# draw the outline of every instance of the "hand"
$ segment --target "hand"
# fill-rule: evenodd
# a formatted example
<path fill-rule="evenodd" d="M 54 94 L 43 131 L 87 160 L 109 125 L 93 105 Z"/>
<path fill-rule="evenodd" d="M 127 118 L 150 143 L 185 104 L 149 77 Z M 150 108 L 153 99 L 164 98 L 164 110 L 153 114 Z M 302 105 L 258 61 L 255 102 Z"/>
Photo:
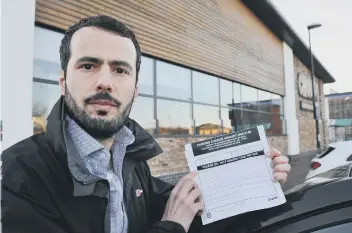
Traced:
<path fill-rule="evenodd" d="M 282 156 L 280 152 L 278 150 L 274 149 L 272 149 L 269 154 L 268 156 L 272 159 L 272 163 L 274 171 L 274 178 L 281 183 L 281 185 L 285 184 L 287 180 L 287 176 L 291 169 L 291 166 L 288 164 L 289 160 L 287 156 Z"/>
<path fill-rule="evenodd" d="M 190 173 L 180 179 L 180 180 L 177 184 L 172 191 L 166 206 L 162 219 L 162 221 L 172 221 L 181 224 L 184 228 L 187 233 L 190 226 L 196 214 L 200 212 L 204 209 L 204 204 L 201 199 L 201 193 L 200 189 L 197 184 L 193 179 L 197 173 Z"/>

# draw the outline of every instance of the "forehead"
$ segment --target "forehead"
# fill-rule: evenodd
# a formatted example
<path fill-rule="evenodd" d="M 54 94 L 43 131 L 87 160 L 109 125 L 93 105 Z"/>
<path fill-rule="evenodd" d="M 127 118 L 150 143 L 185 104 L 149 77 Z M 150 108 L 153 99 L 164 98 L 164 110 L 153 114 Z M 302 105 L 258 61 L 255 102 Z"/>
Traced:
<path fill-rule="evenodd" d="M 136 60 L 136 51 L 133 43 L 131 39 L 120 36 L 109 31 L 94 27 L 84 27 L 75 32 L 71 40 L 71 59 L 74 60 L 84 56 L 87 56 L 101 58 L 105 60 L 121 60 L 129 62 L 134 68 Z"/>

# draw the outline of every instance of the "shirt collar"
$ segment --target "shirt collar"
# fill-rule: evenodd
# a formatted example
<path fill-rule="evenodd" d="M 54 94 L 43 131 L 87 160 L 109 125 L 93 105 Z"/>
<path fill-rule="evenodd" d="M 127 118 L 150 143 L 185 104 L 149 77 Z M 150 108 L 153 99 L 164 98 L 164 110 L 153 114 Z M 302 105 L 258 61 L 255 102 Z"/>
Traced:
<path fill-rule="evenodd" d="M 66 116 L 66 117 L 68 124 L 67 130 L 71 138 L 74 143 L 77 150 L 80 156 L 83 158 L 93 153 L 102 149 L 104 149 L 104 146 L 85 131 L 72 119 L 68 116 Z"/>
<path fill-rule="evenodd" d="M 66 116 L 68 123 L 68 127 L 67 129 L 81 157 L 83 158 L 91 154 L 104 148 L 104 146 L 85 131 L 72 119 L 68 116 Z M 134 142 L 135 138 L 132 131 L 125 126 L 123 126 L 116 134 L 115 140 L 111 148 L 113 152 L 117 144 L 115 143 L 127 144 L 125 145 L 130 145 Z"/>

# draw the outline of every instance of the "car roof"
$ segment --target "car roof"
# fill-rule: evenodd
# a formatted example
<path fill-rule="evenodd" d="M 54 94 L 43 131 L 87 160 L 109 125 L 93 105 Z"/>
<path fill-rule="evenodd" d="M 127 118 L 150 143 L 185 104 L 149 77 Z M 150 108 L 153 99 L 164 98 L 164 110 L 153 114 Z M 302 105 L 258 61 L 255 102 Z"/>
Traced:
<path fill-rule="evenodd" d="M 291 222 L 308 216 L 315 212 L 333 205 L 349 201 L 352 201 L 352 178 L 346 178 L 326 179 L 322 178 L 320 183 L 310 186 L 310 188 L 305 187 L 299 188 L 290 192 L 286 193 L 286 203 L 280 206 L 270 209 L 266 212 L 265 219 L 261 219 L 261 226 L 260 230 L 265 230 L 263 229 L 274 227 L 285 222 Z"/>

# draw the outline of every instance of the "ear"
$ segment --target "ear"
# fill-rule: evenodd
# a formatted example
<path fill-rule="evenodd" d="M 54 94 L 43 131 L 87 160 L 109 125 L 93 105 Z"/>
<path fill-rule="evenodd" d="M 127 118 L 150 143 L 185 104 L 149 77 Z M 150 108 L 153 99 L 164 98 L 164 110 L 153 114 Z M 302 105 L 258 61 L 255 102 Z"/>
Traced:
<path fill-rule="evenodd" d="M 135 88 L 134 97 L 133 96 L 133 101 L 135 101 L 139 93 L 139 91 L 138 84 Z"/>
<path fill-rule="evenodd" d="M 65 95 L 65 83 L 66 85 L 65 75 L 63 70 L 61 70 L 60 73 L 60 77 L 59 82 L 61 95 Z"/>

